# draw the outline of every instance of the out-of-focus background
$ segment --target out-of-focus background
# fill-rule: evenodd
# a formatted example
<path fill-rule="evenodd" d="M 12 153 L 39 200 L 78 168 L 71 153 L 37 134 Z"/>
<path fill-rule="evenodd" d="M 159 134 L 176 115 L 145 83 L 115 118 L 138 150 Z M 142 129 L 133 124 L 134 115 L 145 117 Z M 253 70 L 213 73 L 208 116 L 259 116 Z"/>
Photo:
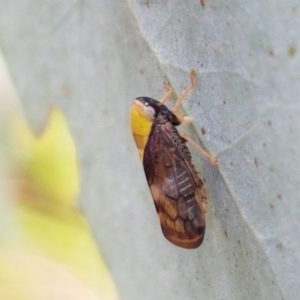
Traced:
<path fill-rule="evenodd" d="M 115 285 L 109 272 L 104 262 L 86 219 L 79 211 L 77 201 L 80 187 L 79 180 L 80 170 L 78 166 L 77 149 L 65 117 L 61 110 L 53 107 L 49 110 L 43 131 L 38 135 L 34 135 L 25 118 L 3 57 L 0 52 L 0 103 L 1 107 L 0 118 L 0 171 L 0 217 L 1 221 L 0 238 L 0 260 L 1 264 L 0 279 L 0 299 L 7 300 L 40 299 L 118 299 Z"/>
<path fill-rule="evenodd" d="M 0 95 L 1 115 L 1 174 L 3 183 L 1 187 L 1 242 L 5 247 L 0 258 L 4 270 L 0 277 L 0 298 L 10 282 L 19 283 L 19 287 L 35 287 L 36 299 L 42 292 L 51 299 L 75 299 L 70 292 L 82 296 L 75 288 L 82 288 L 87 293 L 85 299 L 116 299 L 116 285 L 120 299 L 297 299 L 300 293 L 299 196 L 300 169 L 299 72 L 300 8 L 297 1 L 209 1 L 103 0 L 72 1 L 0 0 L 0 45 L 7 68 L 1 67 Z M 144 95 L 159 99 L 164 93 L 162 86 L 164 80 L 168 80 L 178 95 L 189 83 L 188 73 L 192 67 L 197 71 L 197 88 L 183 104 L 185 113 L 193 117 L 194 125 L 182 129 L 219 159 L 220 166 L 217 170 L 191 148 L 196 169 L 206 178 L 208 201 L 206 237 L 201 248 L 189 251 L 179 248 L 164 240 L 130 130 L 129 109 L 133 98 Z M 35 299 L 12 287 L 10 299 Z M 61 277 L 54 275 L 42 280 L 52 267 L 62 269 Z M 62 294 L 51 298 L 49 286 Z M 7 73 L 12 80 L 6 84 Z M 106 275 L 99 272 L 102 267 Z"/>

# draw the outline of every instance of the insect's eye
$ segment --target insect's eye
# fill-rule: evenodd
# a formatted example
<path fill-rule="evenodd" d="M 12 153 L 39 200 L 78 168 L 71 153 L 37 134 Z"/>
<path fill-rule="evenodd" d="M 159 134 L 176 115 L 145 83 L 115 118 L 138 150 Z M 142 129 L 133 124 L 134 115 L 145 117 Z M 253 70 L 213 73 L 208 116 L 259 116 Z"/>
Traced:
<path fill-rule="evenodd" d="M 157 115 L 157 113 L 154 106 L 150 105 L 149 102 L 145 102 L 144 105 L 144 111 L 147 116 L 149 120 L 154 121 L 156 119 Z"/>

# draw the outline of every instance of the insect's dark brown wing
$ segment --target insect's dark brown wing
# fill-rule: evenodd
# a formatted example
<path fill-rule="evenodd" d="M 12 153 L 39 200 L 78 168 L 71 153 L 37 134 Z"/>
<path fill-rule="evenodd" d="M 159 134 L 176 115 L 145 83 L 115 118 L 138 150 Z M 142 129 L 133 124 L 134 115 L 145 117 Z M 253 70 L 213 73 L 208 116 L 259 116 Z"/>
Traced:
<path fill-rule="evenodd" d="M 153 124 L 151 132 L 145 149 L 143 163 L 146 176 L 155 204 L 160 220 L 163 233 L 168 240 L 178 246 L 185 248 L 196 248 L 202 243 L 205 231 L 205 216 L 206 196 L 203 183 L 198 176 L 191 162 L 191 158 L 190 153 L 173 125 L 169 122 L 164 124 Z"/>

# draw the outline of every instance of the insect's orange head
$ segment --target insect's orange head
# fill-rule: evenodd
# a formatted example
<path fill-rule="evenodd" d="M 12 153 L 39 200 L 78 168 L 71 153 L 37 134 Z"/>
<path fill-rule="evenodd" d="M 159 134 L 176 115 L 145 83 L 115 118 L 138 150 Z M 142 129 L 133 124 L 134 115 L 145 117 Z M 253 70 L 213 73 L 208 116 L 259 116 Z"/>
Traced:
<path fill-rule="evenodd" d="M 151 120 L 151 111 L 148 109 L 147 111 L 147 105 L 145 105 L 139 98 L 134 100 L 132 105 L 130 114 L 131 120 L 131 128 L 134 139 L 140 153 L 140 157 L 142 158 L 144 149 L 153 123 L 153 120 Z"/>
<path fill-rule="evenodd" d="M 164 105 L 158 101 L 154 99 L 147 97 L 137 97 L 133 102 L 131 109 L 131 128 L 135 142 L 139 150 L 140 156 L 142 159 L 144 149 L 148 139 L 152 126 L 154 122 L 158 123 L 162 123 L 171 122 L 174 126 L 179 125 L 179 122 L 175 115 Z"/>
<path fill-rule="evenodd" d="M 131 124 L 132 132 L 141 135 L 148 135 L 153 121 L 152 122 L 151 117 L 148 116 L 151 116 L 151 112 L 148 110 L 146 105 L 137 99 L 136 98 L 133 102 L 131 109 Z"/>
<path fill-rule="evenodd" d="M 135 99 L 133 103 L 133 108 L 131 109 L 136 109 L 139 113 L 140 114 L 149 121 L 151 122 L 155 121 L 155 120 L 160 112 L 160 104 L 158 101 L 148 97 L 140 97 L 136 99 Z"/>
<path fill-rule="evenodd" d="M 175 126 L 179 125 L 179 122 L 175 115 L 163 104 L 160 102 L 154 99 L 147 97 L 139 97 L 134 100 L 134 105 L 140 113 L 141 114 L 147 119 L 151 122 L 156 122 L 161 123 L 170 122 Z"/>

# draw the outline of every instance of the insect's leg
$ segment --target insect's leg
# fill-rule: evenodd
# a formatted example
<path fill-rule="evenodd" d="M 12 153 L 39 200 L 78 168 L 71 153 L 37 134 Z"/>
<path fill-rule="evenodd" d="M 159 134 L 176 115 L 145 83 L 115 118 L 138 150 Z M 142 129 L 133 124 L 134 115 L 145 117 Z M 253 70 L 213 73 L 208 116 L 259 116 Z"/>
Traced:
<path fill-rule="evenodd" d="M 192 118 L 188 116 L 184 116 L 184 118 L 178 111 L 180 106 L 182 102 L 187 96 L 195 87 L 196 83 L 196 73 L 194 69 L 193 68 L 190 72 L 191 84 L 188 86 L 177 100 L 172 110 L 172 111 L 176 116 L 180 123 L 181 124 L 189 124 L 193 122 Z"/>
<path fill-rule="evenodd" d="M 196 71 L 193 69 L 191 69 L 190 74 L 191 84 L 185 89 L 181 95 L 177 100 L 172 110 L 172 112 L 176 114 L 182 102 L 193 89 L 195 88 L 196 84 Z"/>
<path fill-rule="evenodd" d="M 184 118 L 182 115 L 178 113 L 176 113 L 176 116 L 180 123 L 180 125 L 185 125 L 193 123 L 193 119 L 192 118 L 188 116 L 184 116 Z"/>
<path fill-rule="evenodd" d="M 213 165 L 217 167 L 218 167 L 218 162 L 217 158 L 216 158 L 208 153 L 199 145 L 192 139 L 189 137 L 184 133 L 181 132 L 179 133 L 182 138 L 188 142 L 198 151 Z"/>
<path fill-rule="evenodd" d="M 165 81 L 163 86 L 164 88 L 167 92 L 164 96 L 160 101 L 163 105 L 172 95 L 173 91 L 173 90 L 170 85 L 166 82 Z"/>

